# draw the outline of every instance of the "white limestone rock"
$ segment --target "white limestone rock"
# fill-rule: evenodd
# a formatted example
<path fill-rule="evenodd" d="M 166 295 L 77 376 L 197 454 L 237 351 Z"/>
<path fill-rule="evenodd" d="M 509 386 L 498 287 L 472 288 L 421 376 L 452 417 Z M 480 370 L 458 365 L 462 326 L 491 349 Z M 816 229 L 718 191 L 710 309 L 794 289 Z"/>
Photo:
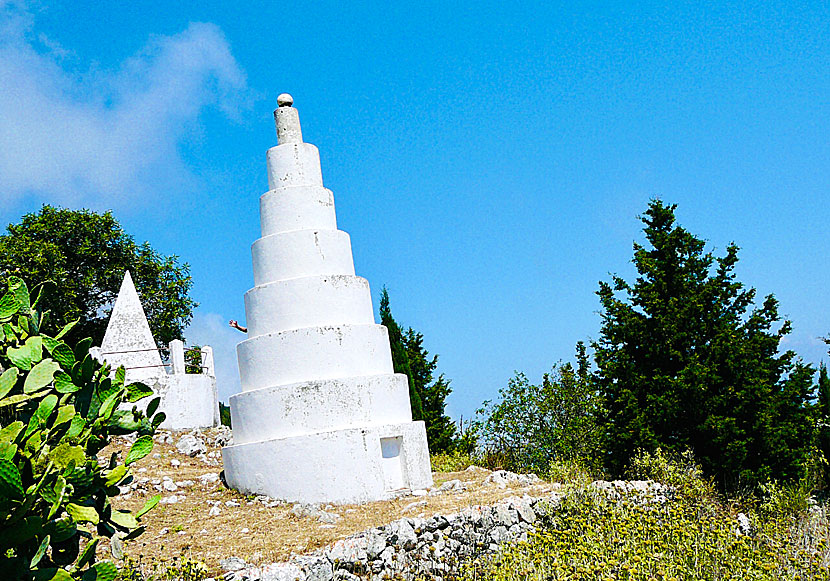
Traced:
<path fill-rule="evenodd" d="M 326 557 L 335 567 L 351 569 L 354 563 L 366 560 L 368 557 L 367 546 L 368 544 L 366 538 L 357 536 L 344 539 L 337 541 L 326 553 Z"/>
<path fill-rule="evenodd" d="M 325 524 L 334 524 L 340 520 L 341 516 L 335 513 L 328 512 L 319 508 L 318 506 L 312 504 L 296 503 L 289 512 L 291 514 L 300 518 L 311 518 Z"/>
<path fill-rule="evenodd" d="M 297 565 L 290 563 L 283 563 L 268 565 L 260 569 L 260 581 L 304 581 L 306 578 L 303 572 Z"/>
<path fill-rule="evenodd" d="M 230 557 L 225 559 L 221 559 L 219 562 L 221 568 L 225 571 L 237 571 L 243 569 L 247 566 L 246 562 L 242 559 L 237 557 Z"/>
<path fill-rule="evenodd" d="M 418 539 L 413 527 L 410 523 L 408 519 L 404 518 L 387 525 L 387 529 L 390 533 L 389 539 L 391 544 L 395 544 L 399 545 L 406 550 L 410 550 L 416 546 Z"/>
<path fill-rule="evenodd" d="M 736 535 L 741 536 L 747 536 L 751 534 L 753 530 L 752 525 L 747 515 L 743 513 L 738 513 L 736 518 L 737 522 Z"/>
<path fill-rule="evenodd" d="M 464 491 L 467 487 L 458 479 L 454 479 L 444 483 L 438 488 L 438 492 L 455 492 L 459 493 Z"/>
<path fill-rule="evenodd" d="M 332 564 L 324 555 L 315 555 L 307 556 L 295 556 L 292 560 L 296 565 L 300 567 L 304 574 L 306 581 L 331 581 L 333 574 L 333 569 Z"/>
<path fill-rule="evenodd" d="M 175 448 L 181 453 L 190 457 L 194 457 L 201 454 L 205 454 L 207 450 L 205 443 L 202 439 L 197 437 L 192 434 L 184 434 L 178 441 Z"/>
<path fill-rule="evenodd" d="M 518 474 L 505 470 L 497 470 L 488 476 L 484 482 L 488 484 L 493 484 L 501 488 L 506 488 L 508 484 L 531 485 L 543 482 L 536 474 Z"/>

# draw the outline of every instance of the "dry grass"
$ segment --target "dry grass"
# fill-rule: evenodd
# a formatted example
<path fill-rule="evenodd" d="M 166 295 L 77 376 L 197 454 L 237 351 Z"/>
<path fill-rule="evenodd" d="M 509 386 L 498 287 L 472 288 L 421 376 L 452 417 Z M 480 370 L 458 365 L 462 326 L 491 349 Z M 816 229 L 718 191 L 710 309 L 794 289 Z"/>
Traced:
<path fill-rule="evenodd" d="M 173 492 L 159 491 L 149 482 L 124 497 L 116 497 L 112 503 L 118 508 L 138 510 L 150 496 L 161 493 L 165 498 L 173 494 L 185 496 L 174 504 L 160 504 L 142 519 L 147 532 L 124 547 L 127 556 L 145 563 L 167 561 L 180 554 L 204 562 L 214 572 L 219 572 L 219 559 L 235 556 L 255 564 L 284 561 L 294 553 L 306 553 L 361 531 L 386 524 L 405 516 L 430 516 L 437 513 L 449 514 L 471 505 L 491 504 L 505 497 L 527 493 L 537 496 L 551 490 L 551 485 L 546 483 L 533 486 L 500 488 L 483 482 L 490 472 L 482 469 L 468 471 L 433 474 L 436 488 L 448 480 L 460 479 L 467 488 L 462 493 L 448 492 L 420 497 L 411 496 L 360 505 L 341 505 L 322 508 L 341 517 L 337 524 L 327 525 L 311 517 L 298 517 L 290 512 L 292 504 L 266 506 L 256 499 L 228 489 L 220 481 L 204 485 L 198 480 L 201 475 L 222 471 L 219 449 L 208 445 L 208 455 L 203 458 L 190 458 L 176 451 L 177 434 L 173 434 L 173 443 L 156 443 L 154 453 L 133 465 L 133 473 L 137 480 L 145 478 L 158 481 L 167 475 L 176 482 L 192 480 L 194 484 Z M 128 444 L 120 440 L 103 452 L 108 455 L 115 450 L 127 451 Z M 220 514 L 210 517 L 211 502 L 219 502 Z M 241 506 L 226 506 L 227 501 L 237 501 Z M 205 430 L 206 439 L 211 440 L 211 430 Z M 181 463 L 176 468 L 171 463 L 174 459 Z"/>

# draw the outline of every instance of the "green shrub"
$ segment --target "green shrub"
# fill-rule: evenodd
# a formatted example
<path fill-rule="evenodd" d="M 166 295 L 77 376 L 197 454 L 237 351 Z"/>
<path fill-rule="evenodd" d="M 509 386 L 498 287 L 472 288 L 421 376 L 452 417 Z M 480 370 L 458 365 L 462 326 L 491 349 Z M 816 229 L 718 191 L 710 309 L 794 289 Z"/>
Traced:
<path fill-rule="evenodd" d="M 140 517 L 159 502 L 156 496 L 135 514 L 113 508 L 109 499 L 119 494 L 119 486 L 131 481 L 129 466 L 149 453 L 153 446 L 152 434 L 165 415 L 156 412 L 160 398 L 153 399 L 147 407 L 147 416 L 136 408 L 120 409 L 122 402 L 135 403 L 153 394 L 149 387 L 139 383 L 124 385 L 125 370 L 121 367 L 112 375 L 109 366 L 98 362 L 89 353 L 91 339 L 82 340 L 72 348 L 62 340 L 72 325 L 68 325 L 53 337 L 43 333 L 48 313 L 39 312 L 37 299 L 32 305 L 27 287 L 18 277 L 8 278 L 8 291 L 0 299 L 0 408 L 3 412 L 0 434 L 0 569 L 5 579 L 112 581 L 118 572 L 114 564 L 108 560 L 96 562 L 96 549 L 101 538 L 108 537 L 113 556 L 121 557 L 122 542 L 141 534 Z M 97 457 L 113 434 L 134 434 L 138 436 L 123 462 L 114 454 L 107 459 Z"/>
<path fill-rule="evenodd" d="M 760 522 L 759 528 L 749 535 L 737 534 L 738 521 L 723 505 L 714 500 L 680 496 L 676 501 L 648 502 L 633 494 L 618 498 L 584 488 L 566 495 L 559 506 L 550 515 L 546 524 L 526 542 L 505 546 L 495 556 L 470 564 L 467 573 L 468 579 L 503 581 L 537 581 L 559 579 L 577 581 L 612 580 L 644 581 L 693 580 L 807 580 L 820 581 L 829 579 L 826 542 L 827 527 L 810 529 L 824 536 L 808 537 L 776 519 Z"/>
<path fill-rule="evenodd" d="M 185 373 L 190 374 L 200 374 L 203 372 L 202 363 L 202 355 L 201 346 L 195 345 L 185 350 L 184 354 L 185 356 Z"/>
<path fill-rule="evenodd" d="M 230 410 L 230 406 L 219 401 L 220 423 L 222 426 L 232 427 L 232 423 Z"/>
<path fill-rule="evenodd" d="M 760 489 L 762 502 L 759 508 L 762 515 L 780 515 L 793 516 L 807 509 L 810 504 L 812 494 L 823 485 L 824 473 L 828 462 L 820 449 L 813 449 L 805 465 L 802 477 L 796 482 L 784 482 L 772 481 L 760 485 Z"/>
<path fill-rule="evenodd" d="M 557 363 L 549 374 L 544 374 L 540 384 L 533 384 L 523 373 L 517 373 L 508 383 L 507 387 L 499 390 L 499 402 L 485 401 L 478 411 L 473 427 L 478 440 L 479 453 L 485 460 L 487 467 L 499 467 L 516 472 L 533 472 L 544 478 L 553 461 L 577 460 L 586 465 L 600 464 L 601 436 L 600 420 L 602 405 L 590 372 L 590 364 L 584 344 L 578 342 L 576 350 L 577 363 L 575 367 L 569 363 Z"/>
<path fill-rule="evenodd" d="M 554 460 L 551 464 L 547 476 L 549 481 L 566 484 L 585 485 L 596 479 L 594 477 L 595 471 L 578 460 Z"/>
<path fill-rule="evenodd" d="M 430 458 L 432 471 L 437 472 L 456 472 L 464 470 L 475 463 L 473 457 L 468 453 L 463 452 L 459 450 L 455 450 L 444 453 L 432 454 Z"/>
<path fill-rule="evenodd" d="M 205 564 L 188 556 L 183 555 L 179 557 L 175 557 L 170 561 L 154 562 L 149 566 L 128 558 L 119 572 L 117 581 L 202 581 L 208 578 L 208 569 Z"/>
<path fill-rule="evenodd" d="M 698 498 L 712 497 L 715 493 L 715 489 L 711 482 L 704 478 L 701 467 L 695 462 L 692 452 L 688 450 L 679 455 L 670 455 L 665 453 L 659 447 L 653 454 L 641 449 L 636 451 L 627 471 L 629 478 L 636 479 L 653 480 L 672 487 L 682 494 Z"/>
<path fill-rule="evenodd" d="M 761 500 L 759 508 L 759 512 L 766 517 L 771 517 L 775 515 L 795 515 L 808 508 L 810 493 L 797 483 L 782 483 L 773 481 L 760 485 L 761 493 Z"/>

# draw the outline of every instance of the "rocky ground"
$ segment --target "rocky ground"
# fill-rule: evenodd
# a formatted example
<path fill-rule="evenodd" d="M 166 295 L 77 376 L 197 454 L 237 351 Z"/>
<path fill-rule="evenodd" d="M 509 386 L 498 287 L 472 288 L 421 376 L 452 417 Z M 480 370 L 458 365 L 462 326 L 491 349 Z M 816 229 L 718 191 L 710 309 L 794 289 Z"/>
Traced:
<path fill-rule="evenodd" d="M 550 495 L 559 485 L 544 482 L 533 476 L 490 471 L 474 467 L 458 473 L 433 473 L 435 487 L 390 500 L 359 505 L 317 506 L 288 503 L 265 497 L 246 496 L 225 487 L 220 478 L 222 465 L 220 448 L 231 440 L 227 427 L 182 433 L 158 432 L 153 453 L 133 465 L 134 479 L 114 501 L 115 507 L 137 510 L 153 495 L 162 494 L 161 503 L 143 518 L 145 533 L 125 546 L 126 556 L 139 563 L 168 562 L 178 555 L 204 562 L 212 574 L 219 576 L 229 569 L 243 564 L 249 569 L 289 560 L 294 555 L 307 555 L 362 532 L 396 523 L 398 528 L 412 528 L 436 515 L 453 515 L 475 507 L 492 505 L 509 497 L 531 499 Z M 117 438 L 105 454 L 117 451 L 125 455 L 131 442 L 125 438 Z M 523 521 L 514 505 L 507 503 L 505 510 L 514 510 L 510 518 L 516 517 L 516 531 L 521 531 Z"/>

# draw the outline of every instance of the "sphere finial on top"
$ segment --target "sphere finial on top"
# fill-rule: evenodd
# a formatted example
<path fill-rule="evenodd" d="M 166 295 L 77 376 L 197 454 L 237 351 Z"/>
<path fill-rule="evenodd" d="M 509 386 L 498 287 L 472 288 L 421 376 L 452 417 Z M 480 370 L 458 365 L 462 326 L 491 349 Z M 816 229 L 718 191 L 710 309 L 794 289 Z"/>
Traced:
<path fill-rule="evenodd" d="M 288 93 L 284 93 L 277 96 L 277 101 L 278 107 L 291 107 L 294 101 L 292 96 Z"/>

